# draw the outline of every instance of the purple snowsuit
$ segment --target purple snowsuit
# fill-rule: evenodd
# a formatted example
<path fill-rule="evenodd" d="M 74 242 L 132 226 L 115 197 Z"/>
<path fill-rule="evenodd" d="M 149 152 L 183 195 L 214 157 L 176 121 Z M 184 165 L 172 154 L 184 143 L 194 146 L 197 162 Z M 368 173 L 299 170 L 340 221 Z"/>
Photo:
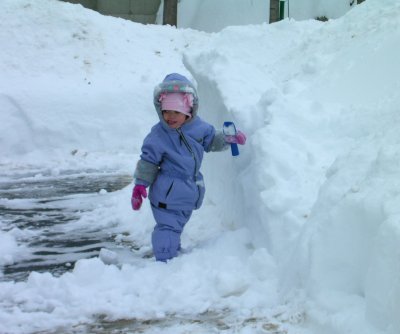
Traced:
<path fill-rule="evenodd" d="M 154 103 L 159 116 L 160 120 L 146 137 L 143 144 L 141 158 L 138 163 L 134 175 L 136 184 L 150 185 L 149 198 L 156 223 L 152 236 L 153 251 L 157 261 L 165 261 L 178 255 L 180 248 L 180 237 L 184 227 L 191 215 L 193 210 L 199 208 L 203 201 L 205 190 L 203 178 L 200 169 L 204 152 L 224 150 L 230 146 L 225 142 L 223 133 L 215 130 L 213 126 L 202 120 L 197 115 L 198 100 L 196 90 L 190 81 L 183 76 L 174 73 L 167 76 L 162 83 L 155 88 L 154 95 Z M 192 118 L 177 129 L 170 128 L 163 118 L 160 106 L 159 97 L 161 93 L 177 91 L 191 93 L 194 98 L 192 113 Z"/>

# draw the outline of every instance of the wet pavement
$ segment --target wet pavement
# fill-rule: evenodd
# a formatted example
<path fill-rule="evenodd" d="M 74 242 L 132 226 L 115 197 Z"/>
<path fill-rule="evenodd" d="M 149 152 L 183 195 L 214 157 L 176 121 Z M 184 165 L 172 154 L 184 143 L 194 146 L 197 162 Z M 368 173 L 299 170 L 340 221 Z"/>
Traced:
<path fill-rule="evenodd" d="M 110 171 L 104 172 L 94 170 L 76 171 L 63 171 L 55 176 L 48 172 L 31 172 L 21 173 L 11 176 L 0 175 L 0 227 L 4 232 L 17 228 L 30 236 L 19 241 L 27 248 L 27 253 L 24 259 L 3 267 L 3 277 L 0 277 L 0 281 L 6 281 L 13 280 L 18 281 L 25 280 L 31 271 L 42 272 L 49 272 L 56 276 L 60 275 L 73 268 L 74 263 L 80 259 L 98 256 L 101 248 L 105 248 L 114 242 L 114 237 L 105 231 L 91 227 L 81 230 L 71 230 L 65 228 L 68 223 L 78 220 L 84 212 L 91 210 L 90 206 L 80 204 L 80 196 L 86 194 L 115 191 L 123 188 L 132 182 L 132 177 Z"/>

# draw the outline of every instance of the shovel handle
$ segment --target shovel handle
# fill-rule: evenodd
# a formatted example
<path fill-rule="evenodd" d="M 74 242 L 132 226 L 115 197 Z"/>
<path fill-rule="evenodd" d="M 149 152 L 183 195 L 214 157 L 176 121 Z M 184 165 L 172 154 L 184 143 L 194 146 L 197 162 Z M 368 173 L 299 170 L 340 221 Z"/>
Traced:
<path fill-rule="evenodd" d="M 223 130 L 224 134 L 229 136 L 233 136 L 237 134 L 237 131 L 234 123 L 229 121 L 225 121 L 223 125 Z M 232 156 L 237 156 L 239 155 L 239 151 L 238 146 L 236 143 L 232 143 L 230 144 L 231 148 L 231 152 Z"/>

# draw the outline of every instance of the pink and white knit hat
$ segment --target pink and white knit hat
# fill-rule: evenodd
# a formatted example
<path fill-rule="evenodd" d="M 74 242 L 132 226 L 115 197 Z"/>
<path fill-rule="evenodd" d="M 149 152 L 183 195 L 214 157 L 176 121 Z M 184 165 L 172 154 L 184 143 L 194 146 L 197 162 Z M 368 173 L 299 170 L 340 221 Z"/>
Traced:
<path fill-rule="evenodd" d="M 186 115 L 190 118 L 192 117 L 191 110 L 193 106 L 193 95 L 188 93 L 161 93 L 159 100 L 161 103 L 161 111 L 168 110 L 176 111 Z"/>

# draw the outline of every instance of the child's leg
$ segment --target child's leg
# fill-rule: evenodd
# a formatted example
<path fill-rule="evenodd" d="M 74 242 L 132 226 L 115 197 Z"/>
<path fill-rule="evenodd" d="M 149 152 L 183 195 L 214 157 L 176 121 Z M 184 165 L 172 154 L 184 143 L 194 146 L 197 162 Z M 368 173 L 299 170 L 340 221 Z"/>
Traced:
<path fill-rule="evenodd" d="M 152 209 L 153 215 L 156 221 L 156 225 L 153 232 L 152 237 L 153 252 L 157 261 L 165 261 L 177 256 L 180 248 L 180 237 L 185 225 L 190 218 L 192 211 L 178 211 L 159 208 L 152 205 Z"/>

